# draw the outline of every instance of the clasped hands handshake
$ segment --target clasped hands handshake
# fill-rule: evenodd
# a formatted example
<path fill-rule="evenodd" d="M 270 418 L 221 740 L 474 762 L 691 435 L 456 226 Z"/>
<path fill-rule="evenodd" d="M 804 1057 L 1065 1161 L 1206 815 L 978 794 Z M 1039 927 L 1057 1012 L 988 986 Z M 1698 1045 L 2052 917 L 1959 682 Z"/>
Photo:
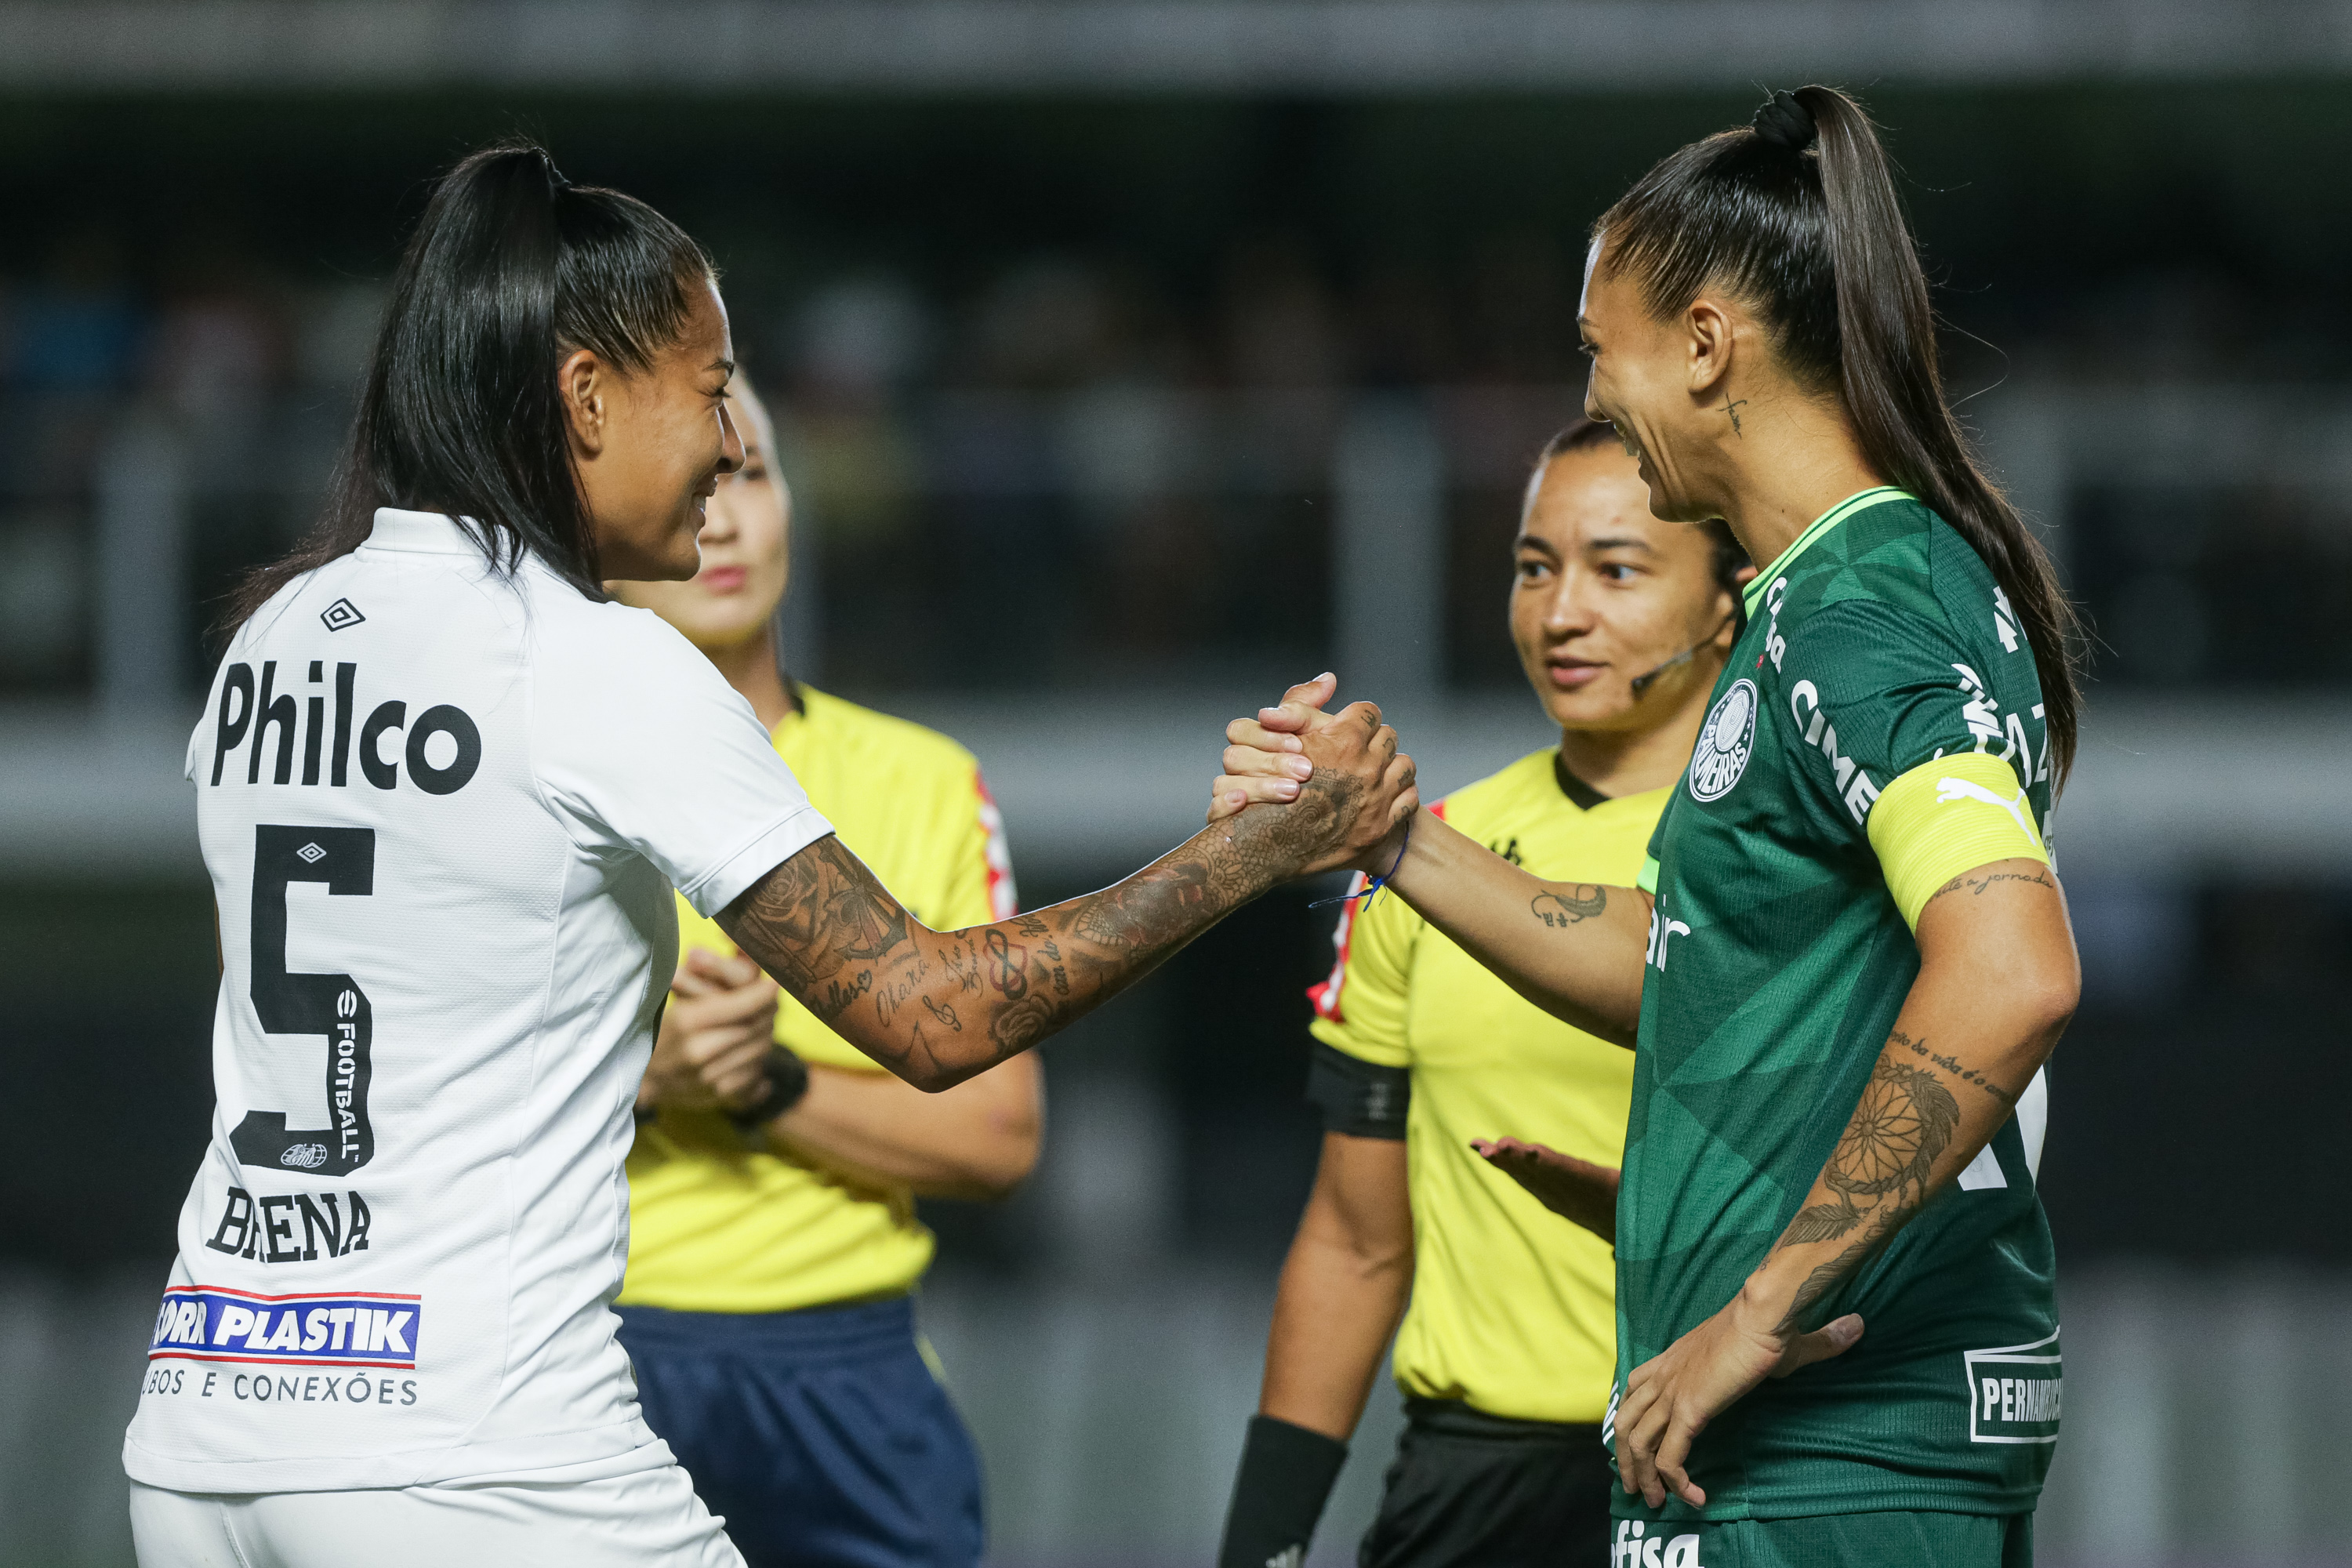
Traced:
<path fill-rule="evenodd" d="M 1863 1321 L 1851 1313 L 1811 1332 L 1797 1332 L 1751 1288 L 1632 1373 L 1616 1413 L 1616 1464 L 1625 1489 L 1659 1507 L 1670 1493 L 1693 1506 L 1704 1506 L 1706 1495 L 1684 1468 L 1693 1442 L 1712 1418 L 1767 1377 L 1784 1377 L 1808 1364 L 1840 1354 L 1859 1340 Z M 1335 695 L 1336 682 L 1328 675 L 1289 689 L 1279 705 L 1232 724 L 1209 816 L 1212 825 L 1255 806 L 1302 801 L 1319 775 L 1331 738 L 1363 733 L 1349 717 L 1367 718 L 1375 742 L 1393 751 L 1393 737 L 1368 703 L 1327 715 L 1320 710 Z M 1556 1214 L 1614 1245 L 1620 1173 L 1528 1141 L 1473 1139 L 1471 1148 Z M 1392 878 L 1412 847 L 1406 829 L 1418 807 L 1417 792 L 1406 790 L 1383 837 L 1350 833 L 1357 853 L 1327 862 Z M 1410 759 L 1397 757 L 1393 765 L 1410 769 Z"/>
<path fill-rule="evenodd" d="M 1382 784 L 1393 784 L 1395 770 L 1402 768 L 1403 789 L 1390 816 L 1389 832 L 1375 840 L 1352 835 L 1361 849 L 1334 865 L 1384 876 L 1395 870 L 1406 842 L 1407 826 L 1420 805 L 1410 758 L 1395 752 L 1395 731 L 1380 723 L 1379 709 L 1362 702 L 1331 714 L 1321 711 L 1336 694 L 1337 679 L 1328 673 L 1287 689 L 1279 704 L 1231 723 L 1207 818 L 1212 825 L 1255 805 L 1285 805 L 1297 801 L 1318 768 L 1314 759 L 1327 736 L 1349 736 L 1360 722 L 1373 730 L 1372 752 L 1384 748 L 1394 759 Z M 1472 1148 L 1554 1212 L 1613 1244 L 1619 1172 L 1531 1142 L 1507 1138 L 1473 1140 Z"/>

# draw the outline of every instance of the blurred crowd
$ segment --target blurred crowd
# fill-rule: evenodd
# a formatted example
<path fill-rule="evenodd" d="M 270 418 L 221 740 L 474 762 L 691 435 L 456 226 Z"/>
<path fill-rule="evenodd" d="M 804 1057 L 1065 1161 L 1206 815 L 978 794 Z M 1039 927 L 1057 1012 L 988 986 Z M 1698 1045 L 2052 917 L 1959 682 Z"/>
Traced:
<path fill-rule="evenodd" d="M 792 614 L 810 619 L 815 673 L 849 691 L 985 690 L 1213 679 L 1245 647 L 1251 674 L 1330 649 L 1332 532 L 1349 422 L 1375 403 L 1408 405 L 1429 430 L 1440 464 L 1447 679 L 1456 686 L 1507 686 L 1516 673 L 1496 615 L 1518 491 L 1533 452 L 1581 403 L 1573 321 L 1578 258 L 1535 236 L 1473 242 L 1449 267 L 1377 266 L 1340 278 L 1304 242 L 1275 236 L 1236 243 L 1206 279 L 1175 279 L 1131 258 L 1061 254 L 1006 263 L 950 286 L 879 270 L 730 288 L 742 361 L 776 407 L 804 547 Z M 134 275 L 120 236 L 96 230 L 60 237 L 42 265 L 0 279 L 0 695 L 73 696 L 89 687 L 93 595 L 132 563 L 95 560 L 89 513 L 124 419 L 133 411 L 173 433 L 184 501 L 186 595 L 204 602 L 299 531 L 331 466 L 382 295 L 377 280 L 290 285 L 226 239 L 192 241 Z M 2320 631 L 2344 612 L 2352 514 L 2306 484 L 2247 483 L 2242 472 L 2214 487 L 2081 485 L 2063 498 L 2071 534 L 2063 552 L 2100 634 L 2099 674 L 2124 682 L 2308 683 L 2352 658 Z M 2228 337 L 2229 300 L 2208 293 L 2162 312 L 2168 345 Z M 2076 313 L 2083 369 L 2120 363 L 2100 350 L 2116 319 L 2150 319 L 2126 301 Z M 1964 374 L 1993 382 L 2051 358 L 2038 339 L 2002 360 L 1964 342 Z M 2310 602 L 2291 616 L 2273 615 L 2281 591 Z"/>

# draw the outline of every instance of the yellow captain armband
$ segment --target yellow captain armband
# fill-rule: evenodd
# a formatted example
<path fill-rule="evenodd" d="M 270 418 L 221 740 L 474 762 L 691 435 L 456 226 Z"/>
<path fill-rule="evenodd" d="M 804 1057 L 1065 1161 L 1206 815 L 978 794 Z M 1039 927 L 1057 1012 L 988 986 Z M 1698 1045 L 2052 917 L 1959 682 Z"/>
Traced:
<path fill-rule="evenodd" d="M 1658 861 L 1652 856 L 1645 858 L 1637 879 L 1638 889 L 1655 897 L 1661 868 Z"/>
<path fill-rule="evenodd" d="M 1965 752 L 1948 755 L 1908 771 L 1885 787 L 1870 812 L 1866 830 L 1891 893 L 1906 923 L 1916 931 L 1920 910 L 1941 887 L 1963 872 L 2000 859 L 2025 858 L 2050 863 L 2029 796 L 2009 763 L 1990 753 Z"/>

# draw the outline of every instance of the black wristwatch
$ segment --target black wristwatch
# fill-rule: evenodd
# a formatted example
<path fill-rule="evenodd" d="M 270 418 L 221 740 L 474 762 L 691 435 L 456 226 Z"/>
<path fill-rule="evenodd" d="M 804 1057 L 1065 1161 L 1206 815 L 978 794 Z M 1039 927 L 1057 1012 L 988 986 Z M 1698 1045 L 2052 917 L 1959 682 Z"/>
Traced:
<path fill-rule="evenodd" d="M 780 1046 L 772 1048 L 764 1065 L 761 1085 L 752 1100 L 740 1108 L 730 1109 L 725 1113 L 740 1131 L 749 1134 L 762 1132 L 766 1124 L 793 1107 L 806 1095 L 810 1080 L 808 1067 L 796 1054 Z"/>

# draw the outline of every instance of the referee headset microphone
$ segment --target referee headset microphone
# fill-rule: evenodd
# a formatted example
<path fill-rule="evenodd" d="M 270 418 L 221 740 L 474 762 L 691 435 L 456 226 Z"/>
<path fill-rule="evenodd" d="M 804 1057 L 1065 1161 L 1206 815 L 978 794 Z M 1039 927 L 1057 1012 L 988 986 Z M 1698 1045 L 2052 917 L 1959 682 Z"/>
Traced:
<path fill-rule="evenodd" d="M 1663 675 L 1689 662 L 1701 649 L 1715 644 L 1726 628 L 1733 629 L 1735 638 L 1744 620 L 1743 611 L 1736 609 L 1719 623 L 1708 636 L 1643 674 L 1629 680 L 1629 689 L 1637 700 L 1643 696 Z"/>

